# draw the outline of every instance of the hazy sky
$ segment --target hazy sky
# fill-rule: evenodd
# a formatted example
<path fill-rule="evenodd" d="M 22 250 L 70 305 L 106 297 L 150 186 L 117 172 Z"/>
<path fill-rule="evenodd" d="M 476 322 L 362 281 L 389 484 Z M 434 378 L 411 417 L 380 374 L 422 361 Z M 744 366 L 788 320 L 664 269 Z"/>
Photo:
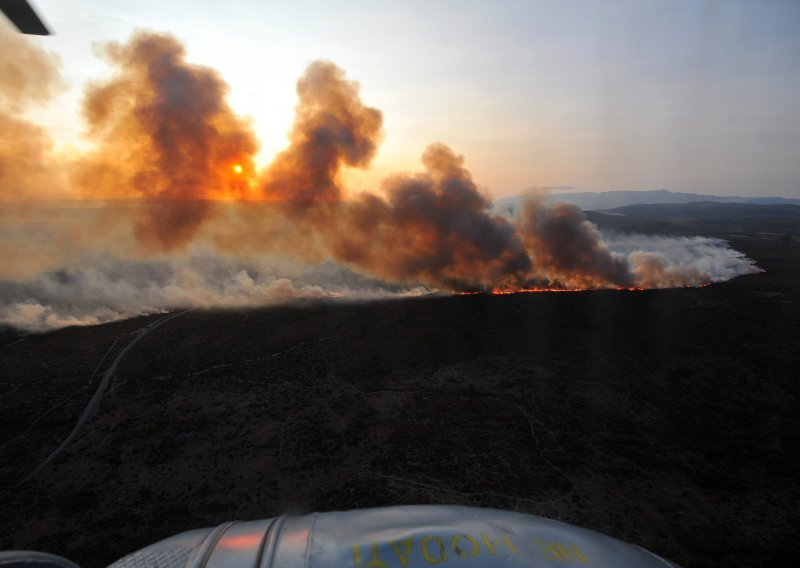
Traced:
<path fill-rule="evenodd" d="M 515 194 L 530 186 L 572 186 L 587 190 L 662 188 L 711 194 L 800 196 L 800 0 L 531 1 L 321 1 L 35 0 L 34 5 L 56 35 L 34 40 L 60 55 L 71 89 L 48 106 L 28 115 L 49 128 L 60 145 L 81 146 L 80 102 L 86 80 L 109 75 L 110 69 L 93 54 L 93 43 L 127 39 L 135 28 L 172 32 L 186 44 L 190 61 L 215 67 L 231 85 L 233 108 L 252 117 L 262 144 L 262 164 L 284 146 L 293 115 L 295 82 L 309 62 L 322 57 L 334 61 L 361 83 L 363 101 L 384 111 L 386 139 L 369 172 L 351 176 L 355 189 L 377 189 L 380 179 L 395 170 L 420 170 L 419 157 L 428 143 L 441 140 L 463 155 L 477 182 L 496 196 Z"/>

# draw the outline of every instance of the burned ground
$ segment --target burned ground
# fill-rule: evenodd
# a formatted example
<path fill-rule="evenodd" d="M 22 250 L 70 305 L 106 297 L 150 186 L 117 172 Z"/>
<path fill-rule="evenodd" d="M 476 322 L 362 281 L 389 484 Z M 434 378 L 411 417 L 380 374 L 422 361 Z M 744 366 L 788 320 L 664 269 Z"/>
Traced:
<path fill-rule="evenodd" d="M 688 567 L 792 565 L 798 550 L 800 483 L 798 479 L 798 367 L 800 246 L 743 237 L 732 242 L 767 271 L 703 288 L 625 292 L 545 293 L 502 296 L 431 297 L 360 304 L 333 302 L 241 311 L 192 311 L 172 320 L 143 338 L 123 359 L 100 412 L 61 456 L 27 483 L 7 491 L 65 438 L 95 389 L 102 371 L 136 331 L 158 316 L 16 338 L 6 331 L 0 355 L 3 436 L 0 445 L 0 548 L 28 548 L 60 553 L 86 566 L 99 566 L 156 540 L 186 529 L 285 513 L 415 503 L 451 503 L 513 509 L 579 524 L 643 546 Z"/>

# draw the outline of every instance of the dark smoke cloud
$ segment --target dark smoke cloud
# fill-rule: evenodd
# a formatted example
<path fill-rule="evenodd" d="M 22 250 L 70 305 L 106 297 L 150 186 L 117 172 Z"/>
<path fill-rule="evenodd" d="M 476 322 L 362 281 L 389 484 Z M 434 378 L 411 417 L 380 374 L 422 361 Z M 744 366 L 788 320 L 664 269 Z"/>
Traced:
<path fill-rule="evenodd" d="M 343 167 L 368 167 L 382 135 L 382 114 L 361 102 L 357 84 L 346 79 L 344 71 L 330 62 L 318 61 L 311 64 L 297 85 L 298 99 L 296 120 L 290 135 L 290 146 L 276 157 L 265 173 L 263 186 L 266 197 L 288 203 L 287 211 L 305 226 L 306 233 L 299 246 L 308 249 L 308 241 L 320 242 L 331 256 L 351 266 L 391 280 L 457 288 L 490 286 L 496 281 L 515 281 L 529 266 L 529 261 L 513 228 L 506 220 L 488 213 L 489 200 L 481 195 L 463 164 L 463 158 L 442 144 L 432 144 L 423 155 L 424 174 L 395 176 L 384 182 L 385 199 L 369 193 L 347 202 L 340 181 Z"/>
<path fill-rule="evenodd" d="M 339 260 L 384 278 L 402 281 L 420 281 L 430 285 L 459 289 L 489 288 L 499 283 L 518 284 L 530 268 L 530 261 L 514 228 L 507 220 L 489 213 L 490 201 L 479 192 L 469 173 L 463 166 L 463 159 L 443 144 L 432 144 L 421 158 L 427 173 L 412 175 L 397 175 L 384 182 L 385 199 L 369 194 L 343 207 L 336 229 L 330 240 L 331 252 Z"/>
<path fill-rule="evenodd" d="M 626 287 L 635 284 L 626 257 L 611 252 L 594 225 L 587 220 L 582 210 L 576 204 L 563 202 L 548 204 L 539 199 L 530 198 L 523 202 L 519 223 L 520 234 L 527 250 L 535 261 L 534 277 L 548 285 L 571 288 Z"/>
<path fill-rule="evenodd" d="M 516 223 L 490 213 L 488 199 L 480 194 L 461 158 L 441 143 L 430 146 L 422 158 L 426 173 L 397 175 L 384 182 L 384 197 L 367 195 L 345 202 L 340 180 L 343 167 L 368 167 L 382 136 L 382 113 L 360 101 L 357 83 L 347 80 L 343 71 L 328 61 L 313 62 L 297 84 L 297 115 L 287 150 L 278 155 L 262 176 L 261 186 L 266 197 L 294 204 L 286 209 L 296 226 L 290 230 L 273 215 L 249 217 L 243 225 L 256 237 L 248 246 L 254 251 L 290 250 L 300 256 L 319 260 L 328 255 L 353 267 L 393 281 L 414 282 L 454 289 L 518 288 L 527 286 L 594 287 L 690 282 L 703 278 L 687 269 L 675 271 L 658 257 L 637 255 L 635 270 L 626 257 L 612 252 L 577 207 L 567 204 L 546 205 L 531 199 Z M 115 78 L 89 87 L 84 108 L 91 136 L 102 143 L 101 151 L 82 162 L 74 175 L 83 188 L 117 196 L 133 195 L 153 198 L 140 206 L 134 233 L 149 248 L 164 250 L 184 246 L 199 236 L 200 226 L 210 215 L 212 198 L 247 197 L 253 170 L 252 155 L 257 146 L 248 124 L 234 115 L 226 103 L 227 87 L 214 71 L 186 63 L 184 49 L 173 36 L 141 32 L 124 45 L 112 43 L 103 48 L 106 58 L 118 69 Z M 28 79 L 9 81 L 12 100 L 41 100 L 49 96 L 55 79 L 53 63 L 41 50 L 29 49 L 24 58 L 29 76 L 17 70 L 6 74 Z M 40 130 L 37 136 L 20 136 L 13 167 L 42 171 L 33 165 L 47 139 Z M 218 243 L 229 251 L 241 245 L 243 235 L 215 227 Z M 245 176 L 232 171 L 234 164 L 243 164 Z"/>
<path fill-rule="evenodd" d="M 344 203 L 339 181 L 343 166 L 366 167 L 373 156 L 381 133 L 381 113 L 361 102 L 356 84 L 347 80 L 342 70 L 329 62 L 314 62 L 298 83 L 297 117 L 290 138 L 290 147 L 278 155 L 265 174 L 264 190 L 270 198 L 291 202 L 290 212 L 304 221 L 309 231 L 303 242 L 321 240 L 331 256 L 353 267 L 395 281 L 416 282 L 462 290 L 523 287 L 532 283 L 572 287 L 628 286 L 632 278 L 623 259 L 613 256 L 578 208 L 566 204 L 548 208 L 532 200 L 518 228 L 505 219 L 490 213 L 490 201 L 479 192 L 464 164 L 464 159 L 442 144 L 431 144 L 422 157 L 426 173 L 397 175 L 383 182 L 385 198 L 368 194 Z"/>
<path fill-rule="evenodd" d="M 89 86 L 84 104 L 84 114 L 89 126 L 89 136 L 99 143 L 100 150 L 77 167 L 74 179 L 88 195 L 145 197 L 152 199 L 134 228 L 141 243 L 152 249 L 167 250 L 182 247 L 190 242 L 203 222 L 211 213 L 213 199 L 243 198 L 248 196 L 250 180 L 254 172 L 253 156 L 259 147 L 249 123 L 235 115 L 226 101 L 228 86 L 214 70 L 185 62 L 185 48 L 171 35 L 137 32 L 126 44 L 110 43 L 102 49 L 103 55 L 118 71 L 111 80 Z M 238 164 L 242 173 L 233 170 Z"/>
<path fill-rule="evenodd" d="M 138 32 L 125 44 L 109 43 L 101 51 L 116 71 L 113 78 L 88 86 L 83 111 L 97 149 L 70 166 L 70 178 L 81 196 L 110 198 L 135 197 L 136 201 L 84 202 L 72 208 L 54 205 L 0 209 L 0 322 L 31 329 L 94 323 L 178 307 L 209 306 L 258 306 L 300 297 L 345 296 L 363 298 L 438 291 L 511 291 L 534 288 L 582 289 L 587 288 L 696 286 L 758 271 L 752 262 L 717 239 L 602 235 L 576 205 L 528 199 L 517 217 L 496 215 L 465 167 L 464 158 L 443 144 L 431 144 L 422 155 L 423 172 L 397 174 L 385 180 L 379 194 L 350 195 L 342 183 L 344 168 L 368 168 L 383 135 L 381 112 L 362 103 L 357 84 L 332 62 L 314 61 L 297 83 L 298 102 L 289 145 L 263 172 L 256 172 L 252 157 L 259 146 L 248 122 L 234 114 L 227 102 L 228 87 L 214 70 L 187 63 L 183 46 L 172 35 Z M 0 59 L 0 198 L 43 192 L 43 186 L 56 187 L 60 168 L 52 158 L 46 133 L 19 115 L 23 108 L 51 97 L 59 89 L 56 60 L 25 39 L 0 30 L 0 47 L 19 52 L 21 57 Z M 297 272 L 298 261 L 311 267 Z"/>
<path fill-rule="evenodd" d="M 290 146 L 276 157 L 264 175 L 263 190 L 268 199 L 292 202 L 333 201 L 341 199 L 343 194 L 339 179 L 341 167 L 366 167 L 374 156 L 382 135 L 382 114 L 379 110 L 365 106 L 358 97 L 358 84 L 347 80 L 343 70 L 329 61 L 316 61 L 310 65 L 297 84 L 298 101 L 294 125 L 289 135 Z"/>

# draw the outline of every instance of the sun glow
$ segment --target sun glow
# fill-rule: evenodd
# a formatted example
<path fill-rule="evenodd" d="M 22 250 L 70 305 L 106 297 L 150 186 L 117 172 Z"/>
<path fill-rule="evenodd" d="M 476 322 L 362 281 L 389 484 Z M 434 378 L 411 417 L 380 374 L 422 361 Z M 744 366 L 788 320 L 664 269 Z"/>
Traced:
<path fill-rule="evenodd" d="M 232 168 L 235 174 L 241 174 L 243 171 L 243 169 L 241 165 L 239 164 L 235 164 Z"/>

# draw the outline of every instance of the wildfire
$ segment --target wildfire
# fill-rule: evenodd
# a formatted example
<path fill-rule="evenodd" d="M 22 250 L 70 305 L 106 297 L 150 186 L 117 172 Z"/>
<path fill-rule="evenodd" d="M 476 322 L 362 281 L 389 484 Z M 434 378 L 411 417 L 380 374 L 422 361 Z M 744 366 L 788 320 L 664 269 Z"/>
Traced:
<path fill-rule="evenodd" d="M 582 292 L 602 289 L 600 288 L 567 288 L 545 287 L 535 287 L 531 288 L 495 288 L 489 291 L 460 291 L 455 293 L 458 295 L 475 295 L 480 294 L 503 295 L 550 292 L 557 293 Z M 614 290 L 621 291 L 626 291 L 635 292 L 644 291 L 646 288 L 632 287 L 618 287 Z"/>
<path fill-rule="evenodd" d="M 505 295 L 521 293 L 555 292 L 576 292 L 585 291 L 588 289 L 578 288 L 570 288 L 572 289 L 549 287 L 535 287 L 531 288 L 521 288 L 517 289 L 501 288 L 493 288 L 490 293 L 493 295 Z"/>

